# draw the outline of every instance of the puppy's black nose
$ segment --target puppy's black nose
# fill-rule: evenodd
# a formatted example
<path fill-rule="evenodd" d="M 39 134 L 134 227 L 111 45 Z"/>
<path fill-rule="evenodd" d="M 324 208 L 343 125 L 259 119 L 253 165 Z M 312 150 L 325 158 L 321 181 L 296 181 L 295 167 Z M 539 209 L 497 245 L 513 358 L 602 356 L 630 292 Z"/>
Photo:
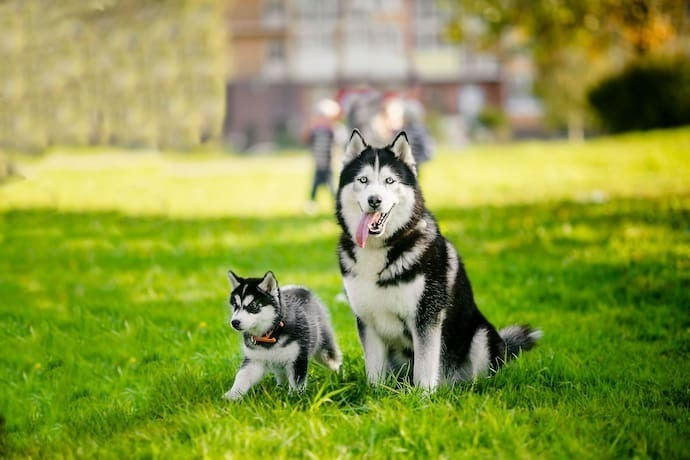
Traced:
<path fill-rule="evenodd" d="M 380 196 L 376 195 L 373 195 L 368 197 L 368 202 L 369 206 L 373 209 L 377 209 L 381 204 L 382 200 Z"/>
<path fill-rule="evenodd" d="M 233 328 L 238 329 L 240 325 L 240 321 L 235 319 L 231 321 L 231 324 Z"/>

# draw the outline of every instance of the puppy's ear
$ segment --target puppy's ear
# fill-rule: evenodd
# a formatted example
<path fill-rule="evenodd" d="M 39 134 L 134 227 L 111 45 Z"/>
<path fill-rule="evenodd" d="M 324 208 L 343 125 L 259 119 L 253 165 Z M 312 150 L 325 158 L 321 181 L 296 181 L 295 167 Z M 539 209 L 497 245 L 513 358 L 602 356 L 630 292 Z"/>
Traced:
<path fill-rule="evenodd" d="M 241 283 L 242 283 L 243 279 L 239 277 L 231 270 L 229 270 L 227 274 L 228 275 L 228 279 L 230 283 L 232 290 L 236 289 Z"/>
<path fill-rule="evenodd" d="M 354 129 L 346 146 L 343 157 L 343 165 L 346 165 L 359 156 L 368 146 L 358 129 Z"/>
<path fill-rule="evenodd" d="M 260 289 L 270 294 L 277 298 L 279 289 L 277 281 L 272 271 L 267 271 L 264 277 L 258 286 Z"/>
<path fill-rule="evenodd" d="M 408 165 L 415 175 L 417 174 L 416 167 L 416 162 L 412 153 L 412 150 L 405 132 L 401 131 L 395 138 L 388 148 L 395 154 L 395 156 Z"/>

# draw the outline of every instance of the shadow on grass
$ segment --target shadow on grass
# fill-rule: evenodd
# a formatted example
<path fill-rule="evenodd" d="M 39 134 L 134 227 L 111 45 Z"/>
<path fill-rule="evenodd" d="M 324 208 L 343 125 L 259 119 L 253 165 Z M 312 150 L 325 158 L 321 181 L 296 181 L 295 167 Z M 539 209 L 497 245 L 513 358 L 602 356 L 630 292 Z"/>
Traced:
<path fill-rule="evenodd" d="M 134 217 L 112 212 L 59 213 L 50 210 L 10 211 L 0 215 L 3 244 L 0 250 L 4 266 L 12 274 L 1 287 L 17 295 L 24 289 L 15 279 L 30 274 L 36 285 L 60 290 L 80 278 L 126 300 L 131 289 L 113 289 L 114 282 L 128 273 L 140 279 L 164 273 L 177 277 L 194 277 L 200 273 L 231 268 L 240 273 L 259 274 L 270 268 L 285 279 L 302 275 L 339 277 L 335 247 L 339 232 L 332 216 L 262 218 L 248 217 L 204 219 L 171 219 L 163 217 Z M 445 235 L 454 242 L 467 261 L 481 260 L 477 265 L 467 262 L 470 277 L 481 283 L 484 268 L 490 265 L 493 274 L 504 275 L 514 272 L 519 276 L 538 274 L 545 266 L 551 273 L 557 265 L 572 279 L 571 287 L 585 287 L 587 277 L 611 281 L 625 279 L 614 296 L 627 292 L 660 302 L 690 265 L 678 253 L 678 244 L 687 244 L 690 239 L 690 212 L 680 199 L 674 200 L 620 200 L 597 204 L 565 202 L 520 206 L 443 209 L 436 213 Z M 649 279 L 637 286 L 626 278 L 634 277 L 638 282 L 646 275 L 657 279 L 658 287 Z M 55 281 L 55 269 L 74 274 Z"/>
<path fill-rule="evenodd" d="M 1 361 L 10 386 L 18 392 L 14 402 L 6 403 L 8 433 L 43 432 L 58 424 L 106 438 L 144 422 L 169 417 L 196 405 L 224 406 L 217 400 L 231 382 L 239 357 L 238 340 L 228 339 L 223 308 L 227 294 L 225 271 L 230 268 L 241 274 L 258 275 L 271 268 L 284 283 L 303 283 L 329 300 L 341 290 L 335 249 L 339 231 L 332 216 L 263 218 L 176 219 L 128 216 L 113 212 L 58 213 L 49 209 L 0 213 L 0 291 L 3 334 L 13 352 Z M 435 397 L 461 398 L 464 391 L 515 393 L 516 381 L 536 390 L 533 399 L 507 398 L 514 405 L 544 404 L 544 394 L 551 393 L 553 405 L 564 395 L 580 392 L 585 384 L 594 392 L 604 379 L 609 385 L 622 377 L 646 379 L 652 374 L 642 356 L 647 345 L 667 361 L 688 360 L 688 311 L 690 215 L 687 196 L 670 199 L 614 200 L 599 204 L 564 202 L 518 206 L 442 209 L 436 213 L 444 233 L 462 252 L 480 307 L 498 327 L 519 320 L 549 326 L 544 354 L 486 382 L 445 390 Z M 360 354 L 346 356 L 343 371 L 334 377 L 321 368 L 312 372 L 312 381 L 305 395 L 280 394 L 287 405 L 304 411 L 330 404 L 347 413 L 366 413 L 370 402 L 387 396 L 365 385 Z M 598 374 L 584 374 L 576 367 L 589 360 L 607 365 L 621 355 L 601 358 L 597 350 L 617 351 L 646 370 L 635 374 L 611 366 Z M 359 351 L 351 315 L 345 306 L 335 307 L 334 322 L 347 351 Z M 262 383 L 252 396 L 258 398 L 274 391 L 272 381 Z M 560 347 L 557 353 L 579 357 L 572 361 L 545 356 L 550 347 Z M 676 384 L 670 393 L 681 400 L 685 393 Z M 20 416 L 23 406 L 35 407 L 34 415 Z"/>

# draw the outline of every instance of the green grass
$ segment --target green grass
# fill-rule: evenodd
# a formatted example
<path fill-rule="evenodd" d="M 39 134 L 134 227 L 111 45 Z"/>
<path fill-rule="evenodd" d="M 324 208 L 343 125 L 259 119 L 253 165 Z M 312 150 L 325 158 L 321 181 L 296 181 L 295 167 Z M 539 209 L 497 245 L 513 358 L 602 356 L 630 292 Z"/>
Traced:
<path fill-rule="evenodd" d="M 524 321 L 545 330 L 541 344 L 493 377 L 428 395 L 410 388 L 371 388 L 365 382 L 361 352 L 349 306 L 334 301 L 341 288 L 335 253 L 338 232 L 327 195 L 319 196 L 323 212 L 311 217 L 301 212 L 310 182 L 309 158 L 301 153 L 258 158 L 117 153 L 54 152 L 36 159 L 17 158 L 25 179 L 0 185 L 0 415 L 0 457 L 171 458 L 175 457 L 286 458 L 382 457 L 451 458 L 689 458 L 690 445 L 690 128 L 597 140 L 581 145 L 533 143 L 442 152 L 421 171 L 425 195 L 443 230 L 462 253 L 481 309 L 497 327 Z M 298 395 L 277 388 L 268 377 L 239 404 L 221 401 L 241 361 L 239 336 L 227 327 L 225 271 L 230 268 L 242 275 L 258 275 L 271 268 L 283 283 L 303 283 L 314 290 L 329 304 L 345 363 L 338 375 L 312 364 L 307 391 Z"/>

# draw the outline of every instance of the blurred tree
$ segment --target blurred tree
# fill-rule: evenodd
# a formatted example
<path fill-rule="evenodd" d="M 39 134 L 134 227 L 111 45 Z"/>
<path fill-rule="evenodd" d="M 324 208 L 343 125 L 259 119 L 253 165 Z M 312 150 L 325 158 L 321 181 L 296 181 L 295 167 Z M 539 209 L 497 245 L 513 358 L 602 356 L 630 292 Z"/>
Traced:
<path fill-rule="evenodd" d="M 567 125 L 570 139 L 583 138 L 585 117 L 587 109 L 586 91 L 592 84 L 614 71 L 620 70 L 628 61 L 648 54 L 688 52 L 688 39 L 690 2 L 686 0 L 545 0 L 536 2 L 531 0 L 447 0 L 455 7 L 457 15 L 448 28 L 450 35 L 457 40 L 472 40 L 492 49 L 501 57 L 506 58 L 514 47 L 528 48 L 532 50 L 537 71 L 536 92 L 543 98 L 547 111 L 547 118 L 556 123 Z M 479 30 L 474 26 L 469 34 L 466 18 L 480 18 L 483 25 Z"/>
<path fill-rule="evenodd" d="M 623 71 L 605 78 L 590 90 L 588 98 L 604 127 L 611 132 L 618 132 L 680 126 L 690 124 L 690 59 L 654 58 L 635 61 Z"/>
<path fill-rule="evenodd" d="M 81 0 L 6 0 L 0 3 L 0 145 L 20 149 L 37 149 L 56 144 L 108 144 L 152 147 L 187 148 L 207 139 L 220 137 L 224 108 L 227 44 L 221 0 L 168 0 L 164 1 L 96 0 L 86 2 Z"/>

